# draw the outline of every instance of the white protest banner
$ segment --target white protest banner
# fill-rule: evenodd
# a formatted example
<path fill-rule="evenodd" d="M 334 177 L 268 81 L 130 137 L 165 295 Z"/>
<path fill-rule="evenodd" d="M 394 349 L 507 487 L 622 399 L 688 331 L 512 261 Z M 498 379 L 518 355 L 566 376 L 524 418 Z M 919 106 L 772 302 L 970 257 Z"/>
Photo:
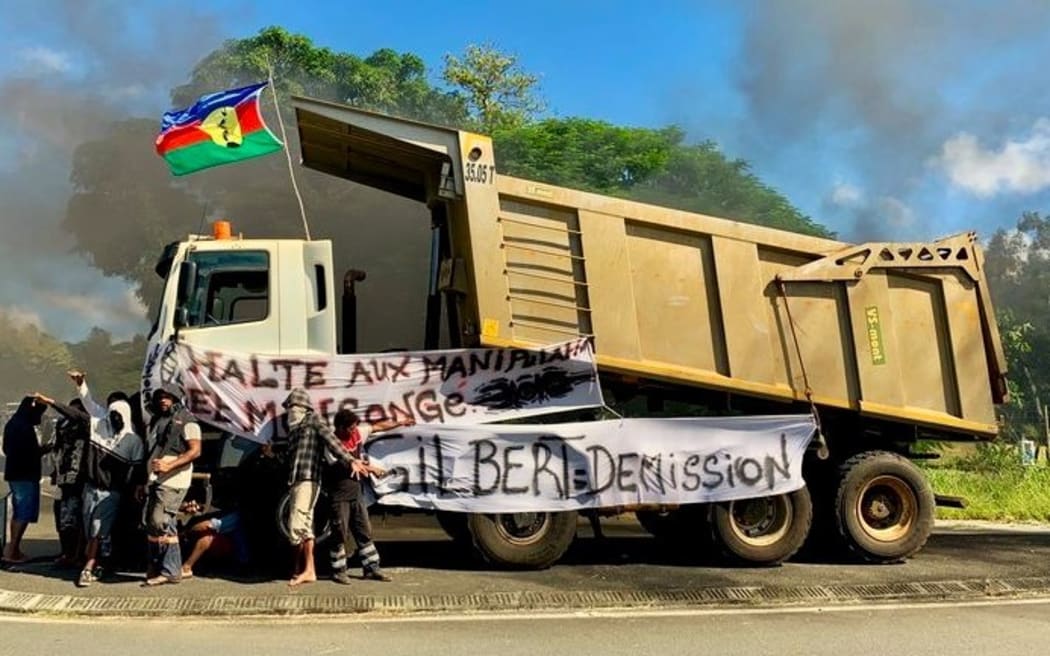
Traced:
<path fill-rule="evenodd" d="M 783 494 L 804 486 L 801 469 L 804 452 L 815 431 L 815 421 L 810 414 L 721 418 L 629 419 L 565 424 L 414 427 L 396 432 L 376 434 L 364 447 L 372 462 L 388 470 L 384 477 L 372 480 L 374 493 L 381 504 L 443 510 L 491 513 L 557 511 L 642 504 L 677 504 L 711 502 Z"/>
<path fill-rule="evenodd" d="M 341 409 L 350 408 L 368 421 L 409 417 L 419 424 L 473 424 L 552 413 L 603 405 L 591 340 L 583 338 L 538 349 L 496 348 L 322 356 L 267 356 L 196 349 L 181 343 L 175 350 L 188 410 L 203 421 L 243 437 L 265 442 L 273 433 L 276 418 L 284 412 L 282 404 L 292 388 L 302 387 L 310 394 L 315 410 L 328 421 Z"/>

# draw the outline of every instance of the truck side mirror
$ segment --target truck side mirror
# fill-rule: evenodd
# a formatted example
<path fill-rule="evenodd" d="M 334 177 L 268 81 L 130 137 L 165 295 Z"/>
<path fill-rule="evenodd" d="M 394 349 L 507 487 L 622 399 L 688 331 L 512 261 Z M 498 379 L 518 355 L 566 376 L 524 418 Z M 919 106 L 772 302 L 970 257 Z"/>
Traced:
<path fill-rule="evenodd" d="M 189 321 L 189 312 L 186 306 L 188 301 L 192 297 L 196 283 L 197 271 L 197 263 L 187 260 L 181 263 L 179 269 L 179 276 L 177 286 L 177 295 L 173 318 L 175 331 L 188 325 Z"/>
<path fill-rule="evenodd" d="M 184 305 L 180 305 L 175 310 L 173 318 L 174 326 L 176 330 L 184 327 L 188 325 L 189 315 L 188 310 Z"/>
<path fill-rule="evenodd" d="M 195 261 L 185 260 L 180 264 L 176 303 L 178 307 L 182 307 L 192 295 L 196 283 L 197 271 L 197 265 Z"/>

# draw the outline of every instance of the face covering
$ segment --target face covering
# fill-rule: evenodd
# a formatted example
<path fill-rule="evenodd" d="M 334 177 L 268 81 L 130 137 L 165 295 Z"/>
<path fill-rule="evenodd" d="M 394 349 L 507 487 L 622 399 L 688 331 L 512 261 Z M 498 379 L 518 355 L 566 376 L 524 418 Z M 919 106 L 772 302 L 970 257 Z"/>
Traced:
<path fill-rule="evenodd" d="M 295 426 L 302 422 L 307 413 L 306 409 L 299 406 L 291 406 L 287 412 L 289 426 Z"/>
<path fill-rule="evenodd" d="M 109 421 L 114 435 L 118 435 L 123 432 L 124 426 L 124 422 L 123 418 L 119 412 L 114 410 L 109 412 Z"/>

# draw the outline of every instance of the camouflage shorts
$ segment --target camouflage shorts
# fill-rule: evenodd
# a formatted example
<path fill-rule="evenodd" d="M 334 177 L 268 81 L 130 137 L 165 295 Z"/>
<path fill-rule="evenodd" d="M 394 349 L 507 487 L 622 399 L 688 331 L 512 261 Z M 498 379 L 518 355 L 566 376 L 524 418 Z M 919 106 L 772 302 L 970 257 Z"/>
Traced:
<path fill-rule="evenodd" d="M 82 523 L 82 497 L 80 491 L 63 490 L 61 499 L 57 502 L 58 506 L 57 519 L 57 527 L 59 531 L 64 531 L 76 529 L 80 527 Z"/>

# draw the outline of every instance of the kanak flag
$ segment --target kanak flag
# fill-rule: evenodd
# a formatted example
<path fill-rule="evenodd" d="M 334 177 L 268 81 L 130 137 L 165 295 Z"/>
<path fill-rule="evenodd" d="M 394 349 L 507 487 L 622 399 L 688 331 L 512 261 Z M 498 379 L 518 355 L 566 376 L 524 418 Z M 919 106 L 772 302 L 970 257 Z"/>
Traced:
<path fill-rule="evenodd" d="M 265 125 L 259 107 L 259 95 L 267 83 L 263 82 L 245 87 L 204 95 L 190 108 L 167 112 L 163 115 L 160 134 L 156 137 L 156 150 L 168 163 L 173 174 L 177 176 L 224 164 L 231 163 L 269 154 L 281 150 L 284 146 Z"/>

